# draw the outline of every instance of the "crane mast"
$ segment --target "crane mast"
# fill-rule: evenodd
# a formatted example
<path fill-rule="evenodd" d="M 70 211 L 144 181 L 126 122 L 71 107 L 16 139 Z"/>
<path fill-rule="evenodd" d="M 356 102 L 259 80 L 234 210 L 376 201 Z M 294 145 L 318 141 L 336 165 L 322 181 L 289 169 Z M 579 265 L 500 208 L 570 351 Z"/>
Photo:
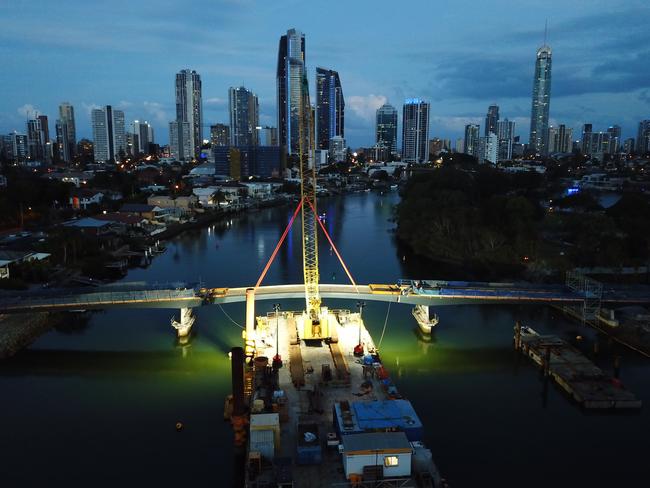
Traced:
<path fill-rule="evenodd" d="M 321 299 L 319 293 L 319 275 L 318 256 L 316 190 L 316 174 L 314 161 L 313 120 L 306 76 L 303 73 L 299 111 L 299 156 L 302 206 L 301 213 L 302 220 L 303 260 L 306 306 L 306 315 L 303 322 L 303 339 L 324 339 L 328 337 L 327 317 L 321 318 Z"/>

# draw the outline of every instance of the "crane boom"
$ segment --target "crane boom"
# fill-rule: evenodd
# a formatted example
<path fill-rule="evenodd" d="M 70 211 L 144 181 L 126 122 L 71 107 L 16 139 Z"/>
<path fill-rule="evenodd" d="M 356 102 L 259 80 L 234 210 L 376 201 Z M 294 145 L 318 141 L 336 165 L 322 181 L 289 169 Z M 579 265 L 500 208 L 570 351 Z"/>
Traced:
<path fill-rule="evenodd" d="M 319 293 L 319 277 L 318 254 L 316 198 L 316 177 L 312 129 L 313 121 L 308 89 L 307 79 L 303 72 L 299 113 L 299 154 L 301 183 L 302 215 L 303 262 L 306 305 L 306 314 L 303 331 L 303 339 L 327 339 L 328 333 L 326 320 L 321 323 L 320 316 L 321 299 Z"/>

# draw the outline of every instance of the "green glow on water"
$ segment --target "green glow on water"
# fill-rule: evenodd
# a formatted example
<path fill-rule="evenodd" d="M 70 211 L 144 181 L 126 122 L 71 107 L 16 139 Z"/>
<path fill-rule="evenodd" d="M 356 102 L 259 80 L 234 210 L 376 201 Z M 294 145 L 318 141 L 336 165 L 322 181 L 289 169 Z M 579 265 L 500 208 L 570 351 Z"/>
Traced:
<path fill-rule="evenodd" d="M 187 484 L 228 486 L 232 477 L 231 429 L 222 419 L 224 397 L 230 392 L 230 363 L 226 354 L 232 346 L 241 345 L 241 331 L 217 306 L 198 309 L 194 337 L 185 350 L 176 344 L 168 310 L 112 310 L 95 314 L 87 328 L 75 333 L 49 332 L 13 360 L 0 364 L 0 389 L 2 393 L 0 485 L 6 486 L 166 486 Z M 650 415 L 647 408 L 637 415 L 586 416 L 552 386 L 545 392 L 536 367 L 512 352 L 512 329 L 515 320 L 569 338 L 579 332 L 592 341 L 592 333 L 557 316 L 556 312 L 534 307 L 482 306 L 438 307 L 439 322 L 429 343 L 418 338 L 409 306 L 392 304 L 380 353 L 400 392 L 412 401 L 425 426 L 425 438 L 438 464 L 454 486 L 639 486 L 636 481 L 647 475 L 645 467 Z M 229 226 L 218 225 L 173 239 L 147 270 L 131 270 L 128 281 L 202 280 L 210 286 L 239 286 L 254 283 L 285 226 L 291 209 L 268 209 L 233 221 Z M 389 282 L 404 277 L 420 278 L 403 261 L 390 233 L 391 205 L 397 197 L 366 194 L 319 201 L 319 208 L 328 213 L 328 228 L 358 283 Z M 289 234 L 290 245 L 280 251 L 265 283 L 296 283 L 302 279 L 299 231 Z M 623 351 L 622 379 L 646 404 L 650 401 L 650 369 L 647 362 Z M 363 320 L 378 343 L 388 311 L 387 303 L 367 303 Z M 327 244 L 320 240 L 321 275 L 339 284 L 345 276 Z M 224 309 L 237 323 L 244 323 L 244 304 L 224 305 Z M 605 370 L 611 371 L 611 351 L 605 346 L 598 361 Z M 327 300 L 328 307 L 355 309 L 355 301 Z M 305 305 L 300 299 L 281 302 L 283 310 L 299 310 Z M 257 313 L 270 312 L 272 302 L 258 302 Z M 178 421 L 184 425 L 179 433 L 174 426 Z"/>

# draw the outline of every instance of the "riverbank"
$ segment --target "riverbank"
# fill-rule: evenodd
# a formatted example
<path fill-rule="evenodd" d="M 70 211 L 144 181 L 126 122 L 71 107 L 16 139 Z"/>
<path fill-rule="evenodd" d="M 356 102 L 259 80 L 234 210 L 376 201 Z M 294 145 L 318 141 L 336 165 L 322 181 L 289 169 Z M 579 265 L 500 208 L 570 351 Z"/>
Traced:
<path fill-rule="evenodd" d="M 156 240 L 167 240 L 182 234 L 182 233 L 190 230 L 199 229 L 210 224 L 215 223 L 230 217 L 237 216 L 261 209 L 282 206 L 288 204 L 292 200 L 285 198 L 274 198 L 276 199 L 264 200 L 248 205 L 243 205 L 221 208 L 218 211 L 212 210 L 208 213 L 200 215 L 185 223 L 169 226 L 166 230 L 155 236 Z"/>
<path fill-rule="evenodd" d="M 615 205 L 603 208 L 592 193 L 586 190 L 568 196 L 557 189 L 556 182 L 535 174 L 507 174 L 483 165 L 468 170 L 445 167 L 432 172 L 411 177 L 400 193 L 402 197 L 395 212 L 396 236 L 415 253 L 431 260 L 452 264 L 457 263 L 478 278 L 494 280 L 521 279 L 538 282 L 563 281 L 565 272 L 579 267 L 608 273 L 615 268 L 637 275 L 648 270 L 638 266 L 648 264 L 648 227 L 650 223 L 650 200 L 645 194 L 625 190 Z"/>
<path fill-rule="evenodd" d="M 49 320 L 49 314 L 44 312 L 34 313 L 10 315 L 0 315 L 0 359 L 9 358 L 24 348 L 30 345 L 43 334 L 52 328 L 53 324 Z"/>

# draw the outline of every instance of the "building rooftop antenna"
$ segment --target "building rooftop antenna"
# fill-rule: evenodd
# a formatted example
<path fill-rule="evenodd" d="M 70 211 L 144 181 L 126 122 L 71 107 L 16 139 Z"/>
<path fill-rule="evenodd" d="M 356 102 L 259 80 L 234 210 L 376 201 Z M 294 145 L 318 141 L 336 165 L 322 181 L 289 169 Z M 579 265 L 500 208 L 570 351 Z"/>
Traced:
<path fill-rule="evenodd" d="M 544 37 L 544 41 L 543 45 L 546 46 L 547 44 L 547 37 L 548 25 L 548 21 L 549 20 L 545 19 L 545 24 Z"/>

